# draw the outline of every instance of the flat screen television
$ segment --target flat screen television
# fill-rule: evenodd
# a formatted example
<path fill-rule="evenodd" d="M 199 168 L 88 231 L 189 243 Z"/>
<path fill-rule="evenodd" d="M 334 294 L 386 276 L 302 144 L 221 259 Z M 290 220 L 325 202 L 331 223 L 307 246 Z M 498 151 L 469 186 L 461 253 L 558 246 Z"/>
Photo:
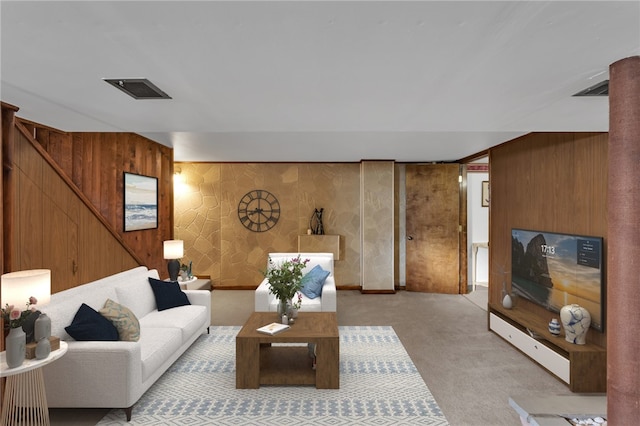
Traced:
<path fill-rule="evenodd" d="M 520 229 L 512 229 L 512 256 L 511 260 L 512 292 L 553 312 L 559 312 L 564 305 L 575 303 L 587 309 L 591 316 L 591 327 L 602 332 L 604 328 L 604 280 L 602 256 L 603 241 L 601 237 L 582 236 Z"/>

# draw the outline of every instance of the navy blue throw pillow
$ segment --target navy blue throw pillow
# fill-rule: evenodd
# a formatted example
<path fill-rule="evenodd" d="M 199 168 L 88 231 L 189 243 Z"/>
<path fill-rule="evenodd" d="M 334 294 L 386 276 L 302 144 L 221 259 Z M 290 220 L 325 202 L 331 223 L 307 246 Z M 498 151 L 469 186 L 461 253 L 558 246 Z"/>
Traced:
<path fill-rule="evenodd" d="M 65 331 L 76 341 L 119 341 L 119 334 L 113 323 L 89 306 L 83 303 L 75 315 L 71 325 L 65 327 Z"/>
<path fill-rule="evenodd" d="M 190 305 L 187 295 L 181 290 L 179 285 L 177 282 L 163 281 L 149 277 L 149 281 L 155 296 L 158 311 L 160 311 L 172 308 L 186 305 Z"/>

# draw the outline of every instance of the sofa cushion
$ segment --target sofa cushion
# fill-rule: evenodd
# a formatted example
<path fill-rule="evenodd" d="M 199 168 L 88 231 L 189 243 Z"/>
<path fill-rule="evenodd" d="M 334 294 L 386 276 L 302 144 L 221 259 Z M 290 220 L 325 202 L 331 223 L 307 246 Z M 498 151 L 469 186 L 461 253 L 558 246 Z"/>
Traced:
<path fill-rule="evenodd" d="M 118 331 L 119 339 L 123 341 L 138 341 L 140 337 L 140 325 L 138 320 L 130 309 L 109 299 L 105 303 L 104 307 L 98 312 L 110 321 L 115 326 Z"/>
<path fill-rule="evenodd" d="M 150 312 L 156 309 L 156 304 L 152 289 L 149 284 L 148 277 L 158 279 L 159 277 L 156 269 L 145 271 L 133 271 L 127 278 L 122 280 L 115 288 L 117 295 L 117 299 L 112 299 L 129 308 L 135 314 L 137 318 L 141 318 Z"/>
<path fill-rule="evenodd" d="M 154 294 L 158 312 L 180 306 L 191 305 L 185 293 L 180 288 L 178 282 L 170 282 L 162 281 L 149 277 L 149 282 Z"/>
<path fill-rule="evenodd" d="M 302 285 L 301 292 L 305 295 L 311 299 L 321 296 L 322 292 L 322 287 L 327 277 L 329 276 L 330 272 L 323 269 L 320 265 L 317 265 L 303 277 L 301 281 Z"/>
<path fill-rule="evenodd" d="M 140 340 L 142 371 L 142 381 L 144 382 L 155 373 L 174 354 L 179 350 L 182 345 L 182 337 L 180 329 L 176 328 L 147 328 L 143 326 Z"/>
<path fill-rule="evenodd" d="M 47 314 L 52 319 L 51 335 L 59 337 L 62 340 L 71 340 L 69 334 L 65 331 L 65 327 L 71 324 L 75 315 L 83 303 L 97 311 L 102 307 L 108 298 L 119 302 L 114 288 L 106 285 L 102 288 L 97 281 L 95 284 L 86 284 L 56 293 L 52 294 L 50 302 L 46 305 L 39 305 L 38 309 Z"/>
<path fill-rule="evenodd" d="M 118 341 L 118 331 L 111 322 L 85 303 L 82 303 L 75 316 L 72 322 L 69 326 L 65 327 L 65 331 L 73 338 L 78 341 Z"/>
<path fill-rule="evenodd" d="M 184 344 L 193 334 L 197 333 L 199 328 L 203 333 L 202 323 L 209 324 L 211 318 L 206 318 L 209 314 L 205 306 L 197 305 L 191 305 L 189 306 L 183 306 L 163 311 L 155 311 L 149 314 L 140 320 L 142 327 L 146 330 L 152 328 L 168 328 L 172 327 L 179 328 L 182 333 L 182 340 Z"/>

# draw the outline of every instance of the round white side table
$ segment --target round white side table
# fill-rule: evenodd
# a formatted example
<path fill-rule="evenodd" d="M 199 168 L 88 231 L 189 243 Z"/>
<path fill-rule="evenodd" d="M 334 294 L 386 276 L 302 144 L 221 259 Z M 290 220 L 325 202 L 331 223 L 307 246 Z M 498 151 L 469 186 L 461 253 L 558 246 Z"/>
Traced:
<path fill-rule="evenodd" d="M 192 276 L 192 277 L 186 280 L 182 280 L 182 278 L 180 277 L 178 277 L 178 281 L 177 281 L 179 285 L 182 290 L 186 290 L 188 288 L 187 285 L 195 282 L 199 279 L 195 276 Z"/>
<path fill-rule="evenodd" d="M 57 360 L 67 352 L 68 346 L 66 342 L 60 340 L 60 348 L 51 352 L 47 358 L 41 360 L 33 359 L 26 359 L 21 366 L 10 369 L 7 364 L 5 351 L 0 353 L 0 377 L 7 377 L 6 385 L 2 405 L 2 415 L 0 419 L 0 424 L 5 425 L 19 424 L 27 426 L 44 425 L 50 425 L 49 415 L 43 376 L 42 367 Z"/>

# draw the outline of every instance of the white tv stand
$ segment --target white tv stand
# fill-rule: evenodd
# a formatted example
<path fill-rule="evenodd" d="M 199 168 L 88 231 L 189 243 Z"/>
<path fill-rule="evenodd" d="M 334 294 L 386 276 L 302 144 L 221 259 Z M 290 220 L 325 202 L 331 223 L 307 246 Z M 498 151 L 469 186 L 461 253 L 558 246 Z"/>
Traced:
<path fill-rule="evenodd" d="M 511 310 L 489 303 L 489 329 L 497 334 L 569 386 L 571 391 L 584 393 L 597 392 L 606 392 L 606 349 L 594 344 L 577 345 L 566 341 L 563 332 L 560 336 L 554 337 L 548 332 L 548 322 L 552 315 L 547 318 L 543 318 L 535 314 L 516 307 Z M 531 337 L 527 329 L 535 334 L 536 338 Z"/>

